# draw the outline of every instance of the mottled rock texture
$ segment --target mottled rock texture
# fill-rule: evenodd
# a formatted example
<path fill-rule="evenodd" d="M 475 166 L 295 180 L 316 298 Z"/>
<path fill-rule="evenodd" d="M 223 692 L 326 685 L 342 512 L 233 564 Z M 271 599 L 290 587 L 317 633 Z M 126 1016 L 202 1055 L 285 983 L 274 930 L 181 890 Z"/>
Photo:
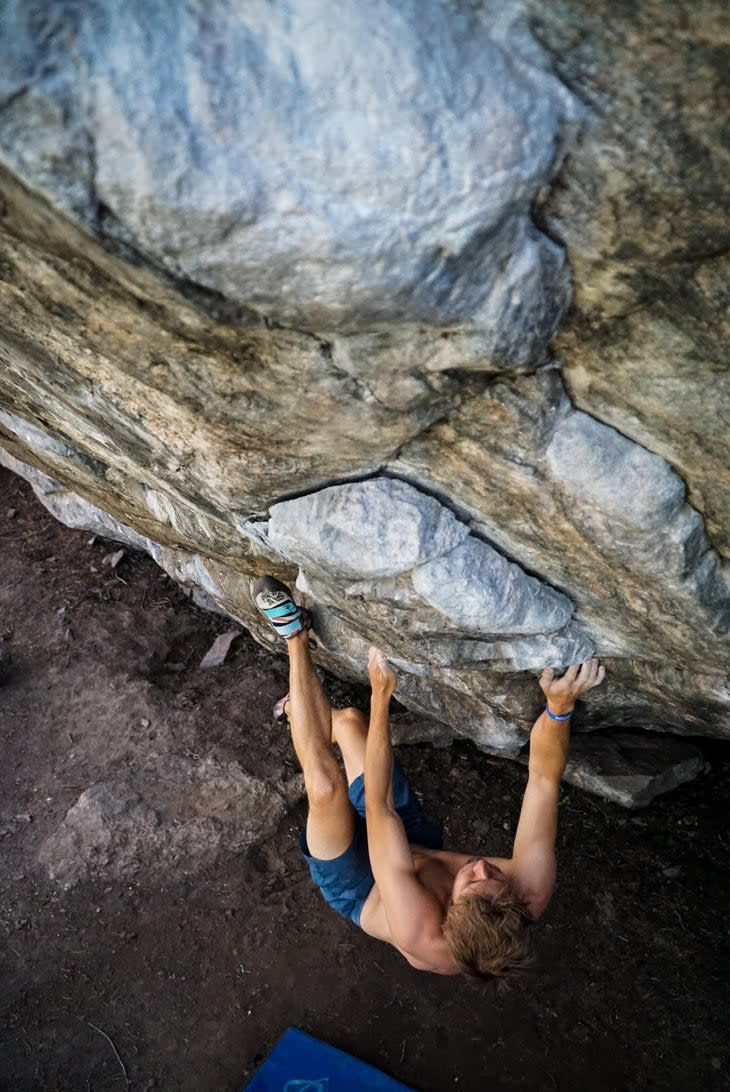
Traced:
<path fill-rule="evenodd" d="M 534 673 L 597 652 L 609 665 L 608 683 L 581 704 L 576 729 L 649 729 L 682 734 L 730 735 L 727 671 L 728 583 L 721 559 L 728 546 L 727 339 L 726 81 L 730 29 L 724 4 L 488 3 L 452 0 L 186 5 L 16 2 L 0 13 L 0 446 L 58 517 L 149 551 L 167 571 L 274 647 L 250 600 L 249 577 L 267 570 L 295 582 L 314 609 L 322 663 L 362 677 L 368 643 L 375 640 L 399 665 L 403 703 L 436 716 L 492 752 L 517 756 L 539 705 Z M 692 763 L 666 760 L 686 777 Z"/>
<path fill-rule="evenodd" d="M 135 773 L 97 784 L 83 792 L 58 829 L 42 844 L 39 859 L 53 878 L 68 887 L 89 876 L 101 874 L 124 880 L 134 879 L 142 868 L 162 878 L 173 873 L 191 876 L 271 835 L 289 806 L 301 791 L 301 777 L 288 785 L 272 786 L 248 775 L 237 763 L 167 755 Z"/>
<path fill-rule="evenodd" d="M 529 213 L 532 199 L 558 166 L 567 123 L 579 113 L 577 101 L 551 71 L 544 54 L 507 6 L 491 4 L 486 20 L 458 12 L 453 5 L 415 0 L 352 2 L 218 4 L 213 15 L 201 4 L 169 7 L 134 0 L 124 4 L 46 4 L 42 15 L 22 2 L 5 7 L 12 34 L 3 48 L 5 93 L 14 99 L 2 144 L 10 160 L 93 228 L 106 216 L 110 229 L 166 268 L 278 322 L 310 329 L 371 329 L 376 322 L 464 322 L 478 329 L 483 346 L 518 360 L 531 359 L 554 330 L 569 291 L 564 252 L 534 226 Z M 43 123 L 40 135 L 22 125 L 29 120 Z M 46 48 L 45 65 L 38 67 L 40 40 Z"/>
<path fill-rule="evenodd" d="M 573 273 L 574 300 L 570 321 L 563 326 L 555 344 L 565 359 L 565 378 L 575 404 L 666 459 L 686 481 L 691 504 L 703 514 L 712 543 L 727 554 L 730 543 L 730 477 L 726 421 L 730 395 L 727 361 L 730 228 L 727 199 L 730 146 L 727 127 L 729 90 L 730 12 L 722 1 L 595 4 L 587 0 L 554 0 L 531 8 L 531 28 L 552 56 L 554 69 L 589 109 L 592 120 L 571 152 L 569 166 L 541 209 L 539 220 L 553 236 L 566 244 Z"/>
<path fill-rule="evenodd" d="M 696 747 L 691 744 L 664 736 L 658 738 L 615 730 L 609 734 L 602 732 L 583 734 L 573 741 L 565 778 L 582 788 L 626 807 L 641 807 L 647 805 L 659 793 L 669 791 L 700 773 L 705 765 L 702 755 Z"/>

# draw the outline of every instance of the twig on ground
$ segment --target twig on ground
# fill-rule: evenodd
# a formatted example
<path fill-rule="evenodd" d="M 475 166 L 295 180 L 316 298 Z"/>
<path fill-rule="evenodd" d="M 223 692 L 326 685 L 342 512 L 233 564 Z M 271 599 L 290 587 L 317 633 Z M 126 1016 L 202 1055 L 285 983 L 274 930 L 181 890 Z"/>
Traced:
<path fill-rule="evenodd" d="M 66 607 L 66 611 L 70 613 L 83 602 L 87 599 L 95 597 L 98 597 L 98 590 L 96 589 L 86 593 L 80 597 L 73 603 Z"/>
<path fill-rule="evenodd" d="M 107 1033 L 93 1023 L 87 1021 L 87 1025 L 102 1035 L 109 1043 L 123 1073 L 128 1088 L 129 1086 L 129 1079 L 127 1071 L 123 1061 L 113 1041 Z"/>

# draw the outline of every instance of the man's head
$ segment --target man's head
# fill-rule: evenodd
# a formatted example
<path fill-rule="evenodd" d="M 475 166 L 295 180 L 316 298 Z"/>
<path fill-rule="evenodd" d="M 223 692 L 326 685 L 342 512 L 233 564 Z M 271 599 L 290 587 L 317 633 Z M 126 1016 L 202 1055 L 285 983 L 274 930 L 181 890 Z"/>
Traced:
<path fill-rule="evenodd" d="M 512 977 L 529 963 L 529 942 L 532 919 L 524 899 L 501 870 L 483 858 L 470 860 L 456 875 L 444 927 L 444 936 L 452 956 L 465 973 L 484 979 Z"/>

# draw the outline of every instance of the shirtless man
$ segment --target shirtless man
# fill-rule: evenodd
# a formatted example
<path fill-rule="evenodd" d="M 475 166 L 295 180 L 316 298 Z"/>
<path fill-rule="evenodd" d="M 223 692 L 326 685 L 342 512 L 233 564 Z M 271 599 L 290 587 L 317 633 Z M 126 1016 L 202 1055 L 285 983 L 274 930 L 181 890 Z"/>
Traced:
<path fill-rule="evenodd" d="M 604 679 L 605 669 L 594 659 L 569 667 L 559 679 L 549 667 L 541 675 L 540 686 L 548 702 L 531 731 L 528 779 L 511 858 L 480 856 L 442 850 L 440 827 L 426 818 L 392 752 L 389 730 L 389 704 L 398 680 L 384 655 L 373 648 L 368 659 L 372 693 L 369 727 L 364 715 L 354 708 L 332 709 L 310 657 L 306 615 L 294 602 L 289 589 L 274 578 L 262 577 L 251 588 L 257 606 L 286 640 L 290 664 L 290 691 L 277 706 L 289 722 L 293 744 L 303 771 L 309 809 L 301 846 L 313 877 L 327 902 L 370 935 L 393 945 L 414 968 L 447 975 L 464 973 L 483 978 L 506 978 L 527 963 L 530 926 L 544 913 L 554 888 L 559 785 L 567 758 L 570 716 L 577 699 Z M 347 778 L 345 782 L 331 747 L 334 742 L 340 748 Z"/>

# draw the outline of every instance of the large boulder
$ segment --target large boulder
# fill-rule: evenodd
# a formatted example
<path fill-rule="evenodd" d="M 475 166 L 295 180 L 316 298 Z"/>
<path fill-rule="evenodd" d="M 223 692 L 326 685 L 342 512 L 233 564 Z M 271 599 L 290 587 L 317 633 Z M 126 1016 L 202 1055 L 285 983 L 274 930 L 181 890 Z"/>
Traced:
<path fill-rule="evenodd" d="M 3 463 L 24 474 L 58 517 L 144 549 L 206 603 L 233 616 L 275 647 L 250 598 L 249 577 L 268 570 L 296 584 L 315 612 L 321 662 L 362 678 L 367 644 L 374 640 L 398 663 L 403 703 L 439 718 L 492 752 L 517 756 L 539 704 L 534 675 L 544 663 L 558 667 L 596 651 L 609 665 L 608 683 L 582 704 L 577 729 L 650 729 L 679 734 L 730 735 L 727 665 L 728 585 L 722 558 L 728 542 L 727 379 L 721 371 L 727 287 L 726 157 L 720 97 L 728 60 L 720 2 L 689 11 L 677 0 L 647 9 L 571 0 L 453 3 L 446 0 L 189 5 L 26 3 L 14 0 L 0 14 L 0 443 Z"/>

